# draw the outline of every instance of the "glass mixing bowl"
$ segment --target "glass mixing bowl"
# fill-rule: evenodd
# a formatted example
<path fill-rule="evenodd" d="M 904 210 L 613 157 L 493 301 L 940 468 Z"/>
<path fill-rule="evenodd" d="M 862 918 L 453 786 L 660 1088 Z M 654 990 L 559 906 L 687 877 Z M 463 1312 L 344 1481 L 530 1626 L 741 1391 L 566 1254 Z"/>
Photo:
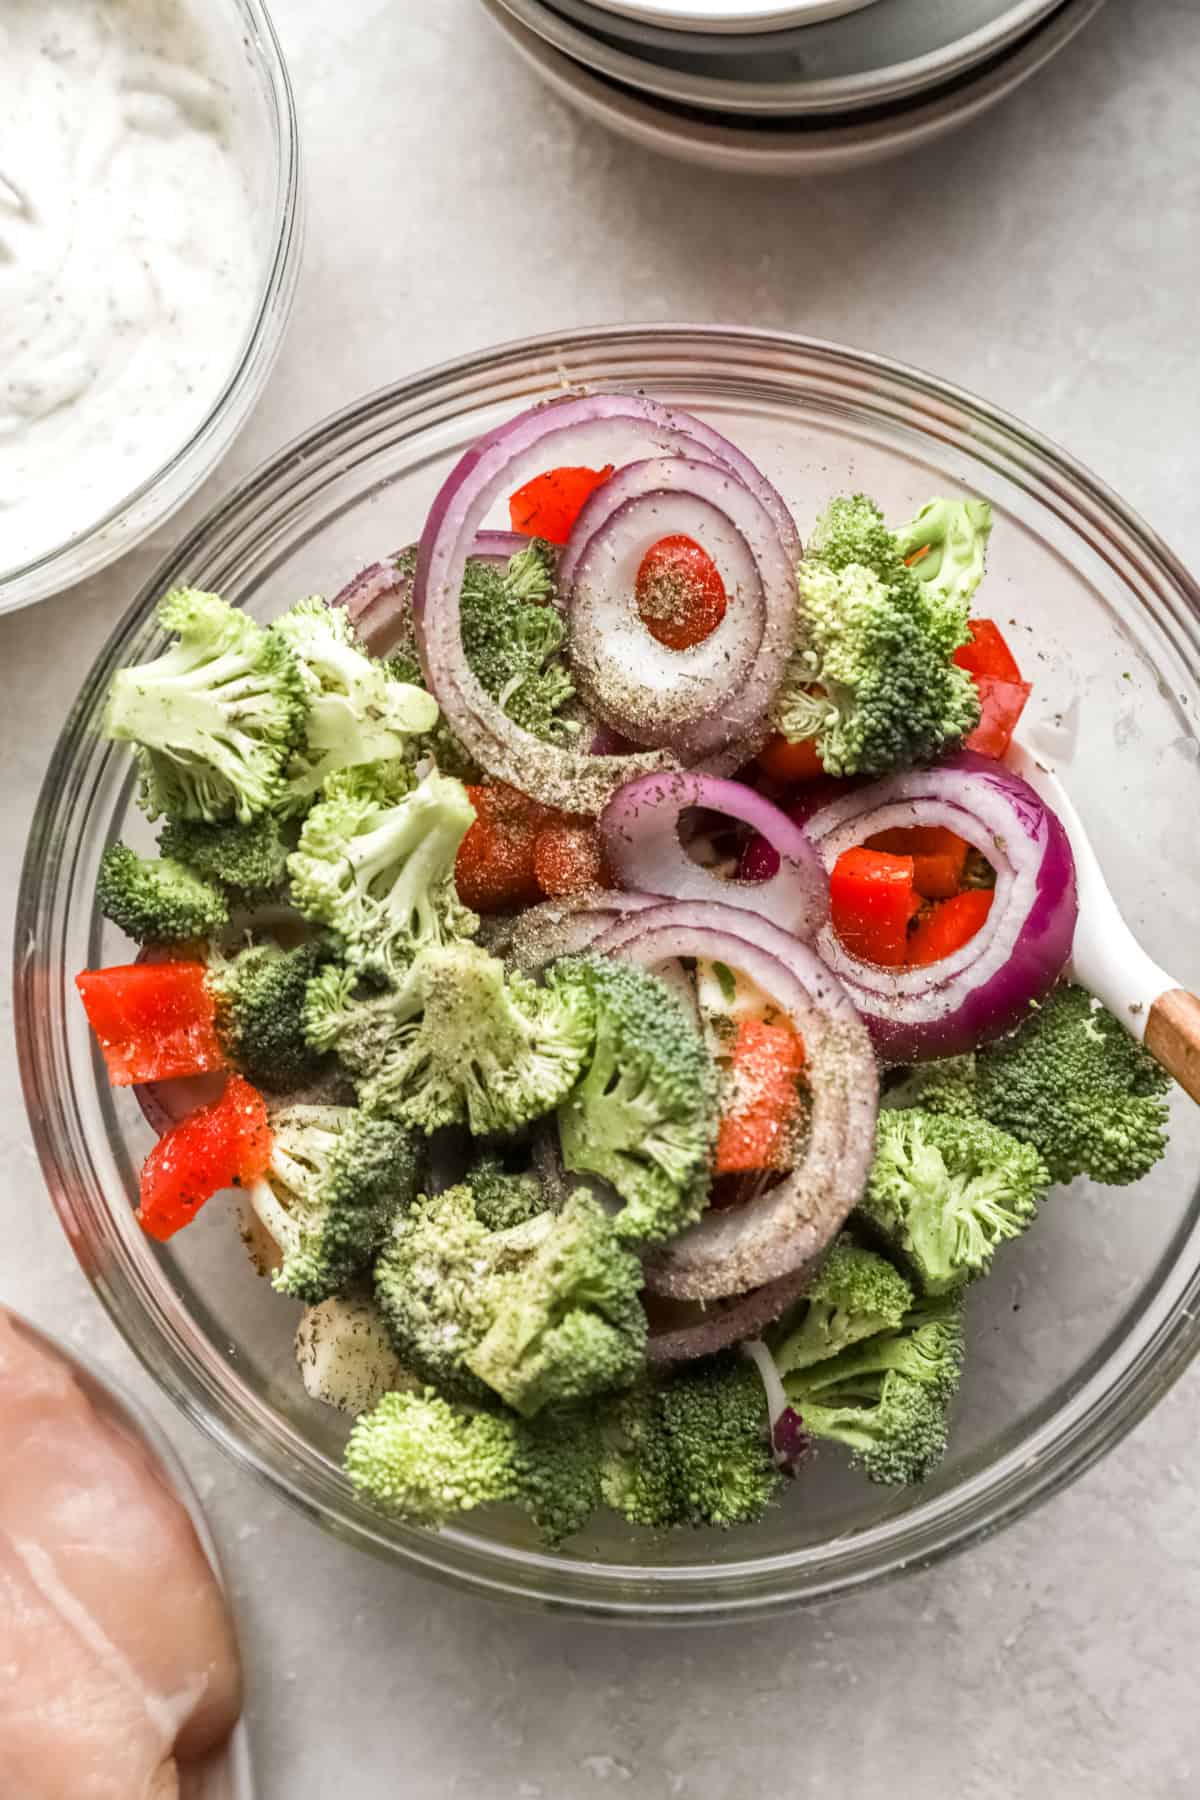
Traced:
<path fill-rule="evenodd" d="M 303 235 L 300 145 L 294 99 L 278 39 L 263 0 L 209 0 L 203 11 L 204 28 L 219 77 L 243 101 L 240 152 L 250 174 L 260 266 L 257 300 L 225 380 L 204 417 L 166 463 L 147 476 L 119 505 L 30 562 L 0 569 L 0 614 L 69 588 L 126 553 L 189 498 L 217 466 L 256 404 L 281 347 L 298 279 Z"/>
<path fill-rule="evenodd" d="M 866 490 L 900 519 L 939 489 L 985 494 L 997 514 L 985 609 L 1002 620 L 1036 686 L 1025 738 L 1054 756 L 1092 833 L 1118 899 L 1152 955 L 1188 987 L 1200 986 L 1200 864 L 1181 822 L 1200 809 L 1200 589 L 1158 539 L 1087 471 L 1005 415 L 924 375 L 880 359 L 797 338 L 717 328 L 651 327 L 568 333 L 468 357 L 370 396 L 313 430 L 235 491 L 164 562 L 111 638 L 66 723 L 43 788 L 25 864 L 16 934 L 16 1026 L 27 1103 L 49 1190 L 77 1255 L 126 1339 L 178 1405 L 237 1459 L 351 1544 L 490 1594 L 627 1620 L 730 1619 L 829 1596 L 929 1562 L 995 1530 L 1062 1486 L 1124 1435 L 1181 1371 L 1200 1343 L 1200 1112 L 1177 1100 L 1171 1153 L 1135 1192 L 1076 1185 L 1049 1198 L 1036 1228 L 1000 1255 L 995 1273 L 969 1297 L 969 1363 L 946 1464 L 921 1490 L 874 1488 L 825 1450 L 759 1526 L 726 1533 L 651 1535 L 603 1513 L 561 1553 L 546 1553 L 522 1518 L 498 1510 L 436 1535 L 393 1524 L 358 1504 L 338 1466 L 346 1421 L 306 1398 L 291 1357 L 297 1309 L 255 1276 L 221 1198 L 165 1248 L 143 1236 L 132 1215 L 138 1167 L 152 1140 L 130 1093 L 109 1090 L 72 984 L 76 970 L 129 957 L 128 944 L 95 915 L 97 861 L 115 834 L 148 846 L 151 835 L 132 804 L 131 758 L 98 737 L 99 712 L 112 671 L 161 649 L 153 602 L 178 581 L 221 591 L 265 619 L 311 591 L 334 592 L 356 569 L 414 538 L 441 479 L 471 440 L 518 409 L 571 388 L 639 388 L 703 415 L 744 448 L 782 489 L 803 529 L 834 490 Z"/>

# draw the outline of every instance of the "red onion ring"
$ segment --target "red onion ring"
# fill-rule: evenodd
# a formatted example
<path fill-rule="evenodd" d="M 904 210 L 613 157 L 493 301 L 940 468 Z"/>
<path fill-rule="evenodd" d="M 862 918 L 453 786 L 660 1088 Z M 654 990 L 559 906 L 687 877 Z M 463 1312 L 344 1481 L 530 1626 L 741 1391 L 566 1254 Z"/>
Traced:
<path fill-rule="evenodd" d="M 725 469 L 676 455 L 629 464 L 596 490 L 582 509 L 560 560 L 559 576 L 570 619 L 569 654 L 581 695 L 594 713 L 637 743 L 673 748 L 690 761 L 743 741 L 763 723 L 786 666 L 794 635 L 795 567 L 762 503 Z M 647 550 L 671 532 L 699 541 L 716 566 L 729 599 L 725 616 L 708 637 L 684 652 L 662 645 L 647 631 L 634 602 L 638 571 Z"/>
<path fill-rule="evenodd" d="M 728 469 L 760 497 L 781 535 L 795 541 L 795 530 L 779 497 L 738 451 L 701 422 L 635 395 L 604 394 L 563 400 L 529 410 L 486 435 L 461 457 L 434 500 L 421 541 L 413 598 L 418 646 L 427 680 L 457 738 L 488 772 L 543 802 L 576 813 L 595 815 L 611 792 L 627 780 L 667 764 L 662 755 L 596 756 L 551 744 L 517 728 L 471 673 L 462 651 L 459 598 L 469 547 L 492 505 L 535 473 L 565 463 L 601 466 L 613 459 L 614 436 L 624 435 L 654 452 L 705 458 Z"/>
<path fill-rule="evenodd" d="M 965 946 L 936 964 L 909 970 L 886 969 L 851 956 L 828 924 L 816 940 L 821 954 L 847 987 L 884 1060 L 901 1064 L 961 1054 L 1010 1030 L 1062 975 L 1070 956 L 1078 910 L 1074 859 L 1063 824 L 1028 783 L 993 759 L 965 751 L 932 768 L 908 772 L 860 788 L 816 812 L 805 827 L 831 870 L 841 852 L 884 830 L 918 824 L 947 826 L 979 850 L 996 869 L 995 897 L 985 923 Z"/>
<path fill-rule="evenodd" d="M 712 1355 L 757 1335 L 787 1311 L 813 1279 L 817 1259 L 804 1263 L 798 1271 L 744 1294 L 702 1302 L 672 1302 L 674 1316 L 667 1322 L 651 1321 L 647 1343 L 647 1361 L 653 1366 L 663 1366 Z"/>
<path fill-rule="evenodd" d="M 754 912 L 806 941 L 812 941 L 829 916 L 829 884 L 822 858 L 805 832 L 767 799 L 741 783 L 690 772 L 646 776 L 617 791 L 598 821 L 606 857 L 617 878 L 633 888 L 679 900 L 704 900 Z M 727 882 L 698 865 L 684 851 L 678 832 L 679 815 L 687 807 L 702 807 L 750 825 L 776 853 L 776 868 L 768 880 Z"/>
<path fill-rule="evenodd" d="M 679 957 L 703 957 L 745 973 L 791 1020 L 806 1046 L 812 1096 L 810 1130 L 805 1155 L 784 1181 L 733 1211 L 710 1211 L 645 1264 L 648 1289 L 672 1298 L 706 1300 L 757 1289 L 808 1269 L 822 1253 L 860 1197 L 873 1154 L 879 1076 L 867 1034 L 844 987 L 811 949 L 752 913 L 709 902 L 679 902 L 644 912 L 613 927 L 596 945 L 599 953 L 625 957 L 651 969 Z"/>
<path fill-rule="evenodd" d="M 534 977 L 560 956 L 579 954 L 589 949 L 625 916 L 662 905 L 659 896 L 637 892 L 598 889 L 579 895 L 547 900 L 524 910 L 513 927 L 504 953 L 506 959 L 522 972 Z"/>
<path fill-rule="evenodd" d="M 133 1091 L 147 1124 L 160 1137 L 199 1108 L 219 1098 L 228 1076 L 227 1070 L 215 1070 L 202 1074 L 134 1085 Z"/>

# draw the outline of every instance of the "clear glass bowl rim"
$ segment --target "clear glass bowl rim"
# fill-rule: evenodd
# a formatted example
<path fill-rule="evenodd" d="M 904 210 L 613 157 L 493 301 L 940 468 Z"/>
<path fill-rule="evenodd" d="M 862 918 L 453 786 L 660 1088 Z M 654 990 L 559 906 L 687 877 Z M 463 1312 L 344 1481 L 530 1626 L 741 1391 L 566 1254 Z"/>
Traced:
<path fill-rule="evenodd" d="M 1166 1260 L 1183 1282 L 1168 1308 L 1133 1344 L 1108 1342 L 1070 1398 L 1019 1443 L 931 1503 L 848 1538 L 768 1557 L 680 1567 L 598 1564 L 498 1544 L 457 1529 L 434 1534 L 393 1525 L 356 1502 L 346 1482 L 307 1451 L 302 1439 L 249 1397 L 221 1384 L 218 1361 L 183 1339 L 104 1223 L 106 1202 L 85 1154 L 62 1032 L 62 982 L 54 1005 L 53 950 L 64 914 L 55 877 L 69 844 L 60 821 L 86 808 L 109 748 L 88 732 L 112 670 L 129 660 L 134 639 L 147 633 L 150 609 L 180 568 L 227 554 L 249 518 L 360 441 L 385 417 L 426 424 L 503 397 L 503 380 L 520 378 L 545 395 L 568 383 L 637 384 L 637 357 L 698 378 L 715 366 L 728 373 L 787 367 L 853 404 L 1001 461 L 1005 477 L 1018 483 L 1155 596 L 1195 663 L 1200 663 L 1200 586 L 1153 530 L 1082 464 L 1011 416 L 952 385 L 890 359 L 797 335 L 734 327 L 651 323 L 550 333 L 454 359 L 367 395 L 293 441 L 216 505 L 141 589 L 95 663 L 55 748 L 37 805 L 22 874 L 14 935 L 14 1016 L 23 1092 L 42 1169 L 68 1239 L 102 1302 L 134 1352 L 183 1412 L 238 1462 L 342 1539 L 431 1576 L 499 1598 L 608 1620 L 677 1624 L 741 1620 L 866 1587 L 950 1555 L 1012 1523 L 1081 1474 L 1133 1429 L 1200 1350 L 1200 1222 L 1185 1220 Z M 621 379 L 608 365 L 623 354 L 635 361 Z"/>
<path fill-rule="evenodd" d="M 270 253 L 254 315 L 235 363 L 204 418 L 170 459 L 153 471 L 117 505 L 60 544 L 25 563 L 0 570 L 0 614 L 28 606 L 82 580 L 117 560 L 184 504 L 214 470 L 252 412 L 282 345 L 298 280 L 303 234 L 303 197 L 300 135 L 294 96 L 279 40 L 263 0 L 232 0 L 245 21 L 244 42 L 259 64 L 269 96 L 278 157 L 278 174 L 269 225 Z M 136 515 L 138 520 L 124 536 L 119 528 Z"/>

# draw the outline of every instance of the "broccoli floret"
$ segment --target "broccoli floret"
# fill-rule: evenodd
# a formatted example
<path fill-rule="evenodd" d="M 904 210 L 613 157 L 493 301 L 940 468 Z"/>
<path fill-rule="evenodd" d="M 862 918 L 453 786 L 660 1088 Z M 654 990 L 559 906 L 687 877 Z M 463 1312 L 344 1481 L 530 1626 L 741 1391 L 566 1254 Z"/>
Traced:
<path fill-rule="evenodd" d="M 549 990 L 567 1002 L 581 1001 L 595 1013 L 595 1045 L 586 1074 L 559 1111 L 559 1129 L 565 1167 L 572 1172 L 593 1174 L 610 1183 L 626 1202 L 616 1218 L 618 1232 L 632 1240 L 654 1244 L 675 1235 L 699 1216 L 707 1196 L 707 1175 L 718 1123 L 718 1076 L 700 1033 L 679 1000 L 659 978 L 627 963 L 589 955 L 557 961 L 548 977 Z"/>
<path fill-rule="evenodd" d="M 556 607 L 542 602 L 553 594 L 553 575 L 545 551 L 535 543 L 513 557 L 505 571 L 483 561 L 468 561 L 460 597 L 462 645 L 467 662 L 485 690 L 498 701 L 515 724 L 546 740 L 562 740 L 579 731 L 578 723 L 560 717 L 562 708 L 575 696 L 574 682 L 560 655 L 566 628 Z"/>
<path fill-rule="evenodd" d="M 573 1195 L 560 1214 L 544 1213 L 506 1230 L 493 1231 L 478 1218 L 470 1188 L 464 1184 L 422 1200 L 397 1222 L 375 1265 L 376 1296 L 400 1358 L 428 1380 L 479 1401 L 496 1395 L 527 1416 L 548 1405 L 581 1399 L 634 1379 L 643 1362 L 646 1328 L 638 1297 L 642 1275 L 636 1259 L 621 1247 L 602 1208 L 587 1195 Z"/>
<path fill-rule="evenodd" d="M 1055 1182 L 1067 1182 L 1081 1174 L 1103 1184 L 1125 1185 L 1142 1179 L 1166 1151 L 1169 1079 L 1140 1044 L 1123 1030 L 1116 1018 L 1079 986 L 1064 983 L 1054 990 L 1013 1035 L 976 1052 L 976 1100 L 982 1116 L 1038 1150 Z"/>
<path fill-rule="evenodd" d="M 601 1493 L 605 1504 L 634 1524 L 660 1529 L 684 1523 L 686 1514 L 671 1442 L 663 1423 L 660 1386 L 648 1378 L 613 1396 L 604 1406 L 602 1413 Z"/>
<path fill-rule="evenodd" d="M 604 1450 L 601 1479 L 604 1502 L 634 1523 L 657 1528 L 680 1525 L 728 1527 L 757 1520 L 780 1488 L 781 1478 L 771 1455 L 764 1393 L 753 1367 L 728 1355 L 683 1371 L 659 1385 L 645 1380 L 605 1404 L 602 1416 Z"/>
<path fill-rule="evenodd" d="M 424 1379 L 480 1402 L 491 1397 L 486 1384 L 468 1369 L 464 1356 L 479 1342 L 491 1321 L 488 1285 L 495 1272 L 508 1259 L 523 1264 L 545 1227 L 540 1219 L 512 1231 L 493 1233 L 477 1217 L 469 1188 L 461 1184 L 434 1196 L 421 1196 L 409 1210 L 398 1217 L 377 1258 L 374 1273 L 376 1300 L 400 1359 Z"/>
<path fill-rule="evenodd" d="M 421 1394 L 390 1392 L 369 1412 L 359 1416 L 349 1438 L 344 1457 L 345 1471 L 359 1494 L 379 1508 L 409 1524 L 439 1527 L 452 1517 L 480 1506 L 517 1499 L 515 1450 L 517 1429 L 512 1420 L 485 1412 L 460 1410 L 430 1389 Z"/>
<path fill-rule="evenodd" d="M 483 771 L 450 728 L 441 715 L 431 730 L 412 739 L 407 751 L 407 760 L 414 764 L 423 760 L 431 762 L 442 774 L 456 778 L 466 783 L 479 783 L 483 778 Z M 394 681 L 420 687 L 425 686 L 424 675 L 414 648 L 410 647 L 391 654 L 385 660 L 389 677 Z"/>
<path fill-rule="evenodd" d="M 303 737 L 289 764 L 281 810 L 294 813 L 303 812 L 333 770 L 406 758 L 413 736 L 433 730 L 439 716 L 436 702 L 422 687 L 395 679 L 385 664 L 369 656 L 360 645 L 346 611 L 313 596 L 298 603 L 271 628 L 285 641 L 303 675 L 308 708 Z"/>
<path fill-rule="evenodd" d="M 569 1403 L 629 1384 L 644 1365 L 647 1327 L 640 1299 L 642 1273 L 639 1259 L 619 1241 L 608 1213 L 593 1197 L 581 1190 L 571 1193 L 559 1214 L 551 1216 L 540 1244 L 517 1273 L 500 1273 L 491 1293 L 492 1323 L 466 1358 L 469 1367 L 515 1410 L 529 1417 L 548 1406 Z"/>
<path fill-rule="evenodd" d="M 790 741 L 815 739 L 822 763 L 831 776 L 879 774 L 932 759 L 973 729 L 979 718 L 978 694 L 970 674 L 953 664 L 953 651 L 968 638 L 966 600 L 948 597 L 909 570 L 877 507 L 863 496 L 834 501 L 816 527 L 798 574 L 797 646 L 776 702 L 776 724 Z"/>
<path fill-rule="evenodd" d="M 389 1394 L 355 1424 L 346 1450 L 345 1469 L 351 1481 L 364 1499 L 409 1524 L 439 1527 L 457 1515 L 485 1505 L 507 1502 L 525 1508 L 551 1545 L 557 1545 L 583 1524 L 599 1500 L 598 1441 L 587 1415 L 568 1414 L 532 1421 L 455 1406 L 431 1389 L 422 1394 Z"/>
<path fill-rule="evenodd" d="M 771 1350 L 780 1375 L 830 1359 L 861 1339 L 872 1337 L 882 1331 L 897 1329 L 915 1301 L 910 1285 L 886 1259 L 842 1236 L 833 1246 L 799 1306 L 780 1329 Z"/>
<path fill-rule="evenodd" d="M 282 797 L 285 765 L 303 729 L 306 709 L 303 675 L 285 641 L 215 595 L 192 589 L 175 589 L 158 606 L 158 621 L 165 630 L 178 634 L 178 641 L 155 661 L 118 670 L 111 685 L 104 720 L 106 737 L 135 744 L 140 776 L 139 801 L 148 816 L 211 821 L 234 817 L 245 823 L 274 808 Z"/>
<path fill-rule="evenodd" d="M 249 904 L 281 888 L 286 878 L 286 862 L 290 846 L 276 816 L 265 815 L 247 824 L 234 820 L 212 823 L 194 820 L 168 820 L 158 839 L 160 854 L 184 864 L 207 881 L 221 885 Z"/>
<path fill-rule="evenodd" d="M 861 1391 L 867 1397 L 874 1397 L 876 1379 L 890 1369 L 929 1388 L 942 1403 L 950 1403 L 960 1384 L 965 1347 L 963 1293 L 961 1288 L 948 1294 L 919 1299 L 896 1326 L 852 1345 L 821 1363 L 787 1373 L 784 1379 L 785 1390 L 792 1400 L 836 1390 L 841 1399 Z"/>
<path fill-rule="evenodd" d="M 464 1179 L 471 1192 L 475 1211 L 481 1222 L 491 1231 L 501 1231 L 523 1223 L 547 1210 L 548 1202 L 541 1181 L 533 1171 L 508 1171 L 498 1156 L 488 1155 L 478 1160 L 467 1172 Z"/>
<path fill-rule="evenodd" d="M 355 771 L 352 776 L 334 780 L 331 791 L 307 814 L 297 851 L 288 860 L 294 904 L 309 918 L 337 932 L 350 965 L 387 979 L 401 974 L 420 950 L 471 934 L 479 922 L 458 900 L 454 876 L 457 850 L 476 815 L 462 783 L 434 772 L 393 805 L 368 771 Z"/>
<path fill-rule="evenodd" d="M 601 1443 L 594 1413 L 588 1406 L 550 1410 L 532 1419 L 514 1420 L 514 1499 L 527 1511 L 544 1538 L 553 1548 L 578 1531 L 600 1504 Z"/>
<path fill-rule="evenodd" d="M 896 1371 L 889 1371 L 879 1380 L 873 1399 L 852 1397 L 843 1404 L 832 1389 L 821 1400 L 802 1400 L 803 1427 L 815 1438 L 836 1442 L 851 1450 L 854 1460 L 873 1481 L 888 1485 L 910 1485 L 922 1482 L 944 1457 L 947 1438 L 946 1410 L 928 1388 Z"/>
<path fill-rule="evenodd" d="M 1067 1182 L 1082 1174 L 1102 1184 L 1125 1185 L 1143 1178 L 1165 1152 L 1170 1080 L 1144 1049 L 1123 1030 L 1116 1018 L 1079 986 L 1064 982 L 1033 1010 L 1017 1031 L 966 1056 L 919 1066 L 893 1081 L 883 1096 L 885 1107 L 914 1107 L 956 1118 L 981 1117 L 1039 1152 L 1053 1182 Z"/>
<path fill-rule="evenodd" d="M 136 942 L 162 944 L 205 938 L 229 924 L 228 907 L 221 889 L 172 858 L 143 859 L 125 845 L 115 842 L 105 851 L 97 877 L 96 898 L 100 911 Z"/>
<path fill-rule="evenodd" d="M 272 1279 L 276 1289 L 312 1305 L 342 1291 L 366 1269 L 397 1214 L 412 1201 L 417 1178 L 414 1145 L 401 1127 L 388 1121 L 370 1118 L 355 1108 L 295 1105 L 271 1116 L 273 1147 L 267 1175 L 250 1190 L 255 1211 L 282 1254 L 282 1265 Z"/>
<path fill-rule="evenodd" d="M 784 1383 L 789 1399 L 800 1409 L 805 1429 L 813 1436 L 845 1445 L 870 1479 L 884 1484 L 905 1485 L 924 1480 L 945 1454 L 949 1406 L 959 1384 L 963 1350 L 961 1301 L 954 1295 L 919 1306 L 906 1318 L 900 1332 L 887 1332 L 853 1346 L 831 1360 L 789 1373 Z"/>
<path fill-rule="evenodd" d="M 782 1482 L 770 1453 L 767 1413 L 762 1389 L 754 1368 L 736 1357 L 723 1357 L 677 1375 L 660 1390 L 659 1405 L 670 1448 L 684 1519 L 695 1525 L 731 1526 L 760 1518 Z"/>
<path fill-rule="evenodd" d="M 466 1123 L 474 1136 L 510 1134 L 556 1108 L 576 1082 L 592 1044 L 592 1014 L 584 995 L 540 989 L 470 942 L 424 949 L 401 986 L 381 999 L 346 1000 L 346 990 L 309 990 L 309 1032 L 336 1043 L 338 1054 L 357 1077 L 360 1099 L 368 1109 L 397 1117 L 429 1134 L 443 1125 Z"/>
<path fill-rule="evenodd" d="M 887 1109 L 917 1107 L 943 1115 L 969 1118 L 978 1115 L 975 1054 L 969 1054 L 920 1064 L 908 1069 L 890 1071 L 881 1098 L 881 1106 Z"/>
<path fill-rule="evenodd" d="M 928 501 L 909 523 L 897 529 L 895 536 L 899 554 L 925 589 L 960 614 L 965 610 L 984 576 L 987 545 L 992 527 L 992 508 L 986 501 L 938 498 Z"/>
<path fill-rule="evenodd" d="M 230 960 L 214 952 L 210 956 L 208 984 L 216 1002 L 218 1031 L 230 1060 L 255 1084 L 272 1092 L 285 1092 L 303 1085 L 321 1071 L 323 1058 L 305 1038 L 305 1011 L 307 988 L 330 954 L 324 944 L 312 940 L 288 950 L 273 944 L 249 945 Z"/>
<path fill-rule="evenodd" d="M 507 592 L 525 602 L 547 602 L 553 600 L 556 593 L 558 553 L 554 545 L 544 538 L 532 538 L 524 548 L 514 554 L 509 560 L 504 578 Z"/>
<path fill-rule="evenodd" d="M 1035 1218 L 1039 1202 L 1050 1185 L 1050 1173 L 1036 1149 L 982 1119 L 941 1115 L 915 1108 L 881 1111 L 877 1128 L 876 1153 L 859 1213 L 911 1266 L 923 1293 L 939 1295 L 987 1272 L 999 1243 L 1020 1235 Z"/>

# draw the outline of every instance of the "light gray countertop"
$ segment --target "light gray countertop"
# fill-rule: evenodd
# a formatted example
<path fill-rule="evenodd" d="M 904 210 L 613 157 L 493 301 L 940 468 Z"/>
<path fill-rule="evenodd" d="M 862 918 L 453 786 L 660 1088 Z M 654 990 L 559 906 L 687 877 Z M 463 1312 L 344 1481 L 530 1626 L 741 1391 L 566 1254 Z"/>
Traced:
<path fill-rule="evenodd" d="M 284 440 L 367 388 L 486 343 L 573 324 L 674 318 L 734 322 L 811 332 L 923 365 L 996 401 L 1069 447 L 1138 508 L 1192 566 L 1200 565 L 1197 477 L 1200 118 L 1196 105 L 1200 12 L 1195 0 L 1115 0 L 1051 70 L 971 130 L 908 160 L 815 187 L 714 178 L 623 146 L 543 96 L 470 0 L 276 0 L 305 134 L 309 203 L 307 256 L 291 334 L 260 410 L 200 502 L 112 572 L 0 624 L 4 762 L 0 838 L 6 945 L 27 823 L 57 730 L 95 651 L 179 527 Z M 0 1030 L 7 1102 L 0 1125 L 1 1296 L 96 1357 L 153 1406 L 196 1476 L 230 1567 L 250 1672 L 250 1715 L 262 1800 L 583 1800 L 600 1792 L 713 1800 L 830 1792 L 861 1800 L 917 1794 L 972 1800 L 1177 1800 L 1200 1791 L 1199 1371 L 1184 1379 L 1133 1437 L 1061 1498 L 968 1556 L 879 1592 L 754 1628 L 635 1634 L 504 1612 L 361 1559 L 273 1500 L 167 1408 L 94 1302 L 55 1221 L 27 1135 L 9 1030 Z"/>

